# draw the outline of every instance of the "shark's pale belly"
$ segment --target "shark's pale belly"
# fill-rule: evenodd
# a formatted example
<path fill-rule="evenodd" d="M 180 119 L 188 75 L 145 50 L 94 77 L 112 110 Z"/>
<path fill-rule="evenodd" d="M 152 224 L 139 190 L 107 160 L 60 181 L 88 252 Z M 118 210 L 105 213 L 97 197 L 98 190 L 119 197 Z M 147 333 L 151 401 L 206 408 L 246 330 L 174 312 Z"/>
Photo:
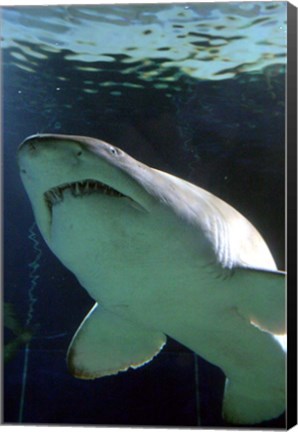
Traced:
<path fill-rule="evenodd" d="M 172 223 L 163 222 L 161 215 L 157 215 L 155 219 L 146 214 L 134 209 L 125 199 L 121 201 L 116 198 L 114 204 L 115 210 L 111 211 L 111 198 L 92 196 L 81 198 L 66 197 L 63 203 L 54 207 L 51 233 L 51 249 L 68 268 L 73 272 L 95 300 L 106 305 L 111 305 L 153 302 L 169 302 L 169 296 L 178 295 L 181 291 L 181 300 L 187 293 L 187 286 L 194 285 L 194 277 L 199 290 L 204 284 L 204 273 L 210 280 L 210 272 L 214 271 L 210 265 L 216 259 L 203 236 L 195 238 L 189 228 L 179 224 L 178 218 Z M 105 207 L 105 200 L 109 200 L 109 212 Z M 86 224 L 82 223 L 86 219 Z"/>

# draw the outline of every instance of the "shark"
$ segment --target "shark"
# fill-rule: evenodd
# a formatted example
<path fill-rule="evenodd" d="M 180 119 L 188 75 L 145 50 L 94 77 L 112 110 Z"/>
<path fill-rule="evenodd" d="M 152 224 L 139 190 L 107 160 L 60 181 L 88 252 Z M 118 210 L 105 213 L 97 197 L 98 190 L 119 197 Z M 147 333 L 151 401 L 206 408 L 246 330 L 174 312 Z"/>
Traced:
<path fill-rule="evenodd" d="M 92 137 L 50 134 L 40 134 L 27 137 L 18 148 L 18 162 L 21 178 L 31 203 L 36 222 L 46 243 L 66 268 L 72 272 L 94 301 L 94 305 L 81 324 L 72 339 L 67 354 L 68 367 L 73 376 L 83 379 L 93 379 L 115 374 L 147 364 L 162 350 L 169 336 L 223 371 L 226 378 L 223 395 L 222 414 L 225 421 L 236 424 L 254 424 L 277 417 L 285 411 L 286 353 L 277 338 L 286 335 L 285 301 L 286 273 L 278 270 L 270 250 L 259 232 L 244 216 L 226 202 L 200 187 L 168 173 L 152 168 L 133 158 L 116 146 Z"/>

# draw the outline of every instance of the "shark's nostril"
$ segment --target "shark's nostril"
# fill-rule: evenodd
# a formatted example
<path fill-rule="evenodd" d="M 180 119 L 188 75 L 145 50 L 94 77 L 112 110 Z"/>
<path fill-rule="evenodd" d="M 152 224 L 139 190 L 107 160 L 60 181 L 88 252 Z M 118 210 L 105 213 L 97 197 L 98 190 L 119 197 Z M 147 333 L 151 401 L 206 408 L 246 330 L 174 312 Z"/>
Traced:
<path fill-rule="evenodd" d="M 21 150 L 25 150 L 24 151 L 29 153 L 30 154 L 36 152 L 37 148 L 36 143 L 35 143 L 31 141 L 27 142 L 24 142 L 22 146 Z"/>

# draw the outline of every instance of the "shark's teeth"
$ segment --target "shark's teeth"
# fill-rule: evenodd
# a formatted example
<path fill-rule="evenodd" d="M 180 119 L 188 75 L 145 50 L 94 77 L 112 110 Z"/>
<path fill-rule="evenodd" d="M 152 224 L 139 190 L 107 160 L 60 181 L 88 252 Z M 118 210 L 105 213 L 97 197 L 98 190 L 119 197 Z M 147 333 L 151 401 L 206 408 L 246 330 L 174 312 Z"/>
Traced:
<path fill-rule="evenodd" d="M 76 197 L 81 196 L 87 195 L 95 193 L 99 193 L 114 197 L 124 197 L 126 196 L 111 187 L 105 184 L 98 181 L 92 180 L 85 180 L 77 182 L 70 183 L 66 183 L 56 187 L 49 190 L 44 194 L 45 200 L 47 204 L 50 208 L 54 205 L 63 201 L 64 196 L 63 195 L 65 191 L 70 191 L 72 195 Z"/>

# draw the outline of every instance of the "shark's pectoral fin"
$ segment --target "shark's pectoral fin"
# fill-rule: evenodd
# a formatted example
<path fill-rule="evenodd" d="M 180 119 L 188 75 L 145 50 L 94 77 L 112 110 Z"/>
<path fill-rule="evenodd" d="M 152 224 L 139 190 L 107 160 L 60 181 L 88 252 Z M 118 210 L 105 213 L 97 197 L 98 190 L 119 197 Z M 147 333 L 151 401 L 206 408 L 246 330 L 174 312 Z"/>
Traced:
<path fill-rule="evenodd" d="M 166 342 L 166 335 L 153 331 L 149 331 L 143 328 L 101 308 L 96 304 L 91 310 L 84 320 L 73 338 L 68 351 L 67 359 L 70 372 L 77 378 L 86 379 L 92 379 L 104 376 L 117 374 L 118 372 L 127 370 L 129 367 L 136 368 L 151 360 L 162 348 Z"/>
<path fill-rule="evenodd" d="M 277 334 L 282 334 L 286 333 L 285 316 L 285 273 L 277 271 L 268 271 L 240 268 L 236 268 L 232 277 L 235 290 L 235 296 L 239 313 L 247 318 L 252 323 L 264 330 Z"/>

